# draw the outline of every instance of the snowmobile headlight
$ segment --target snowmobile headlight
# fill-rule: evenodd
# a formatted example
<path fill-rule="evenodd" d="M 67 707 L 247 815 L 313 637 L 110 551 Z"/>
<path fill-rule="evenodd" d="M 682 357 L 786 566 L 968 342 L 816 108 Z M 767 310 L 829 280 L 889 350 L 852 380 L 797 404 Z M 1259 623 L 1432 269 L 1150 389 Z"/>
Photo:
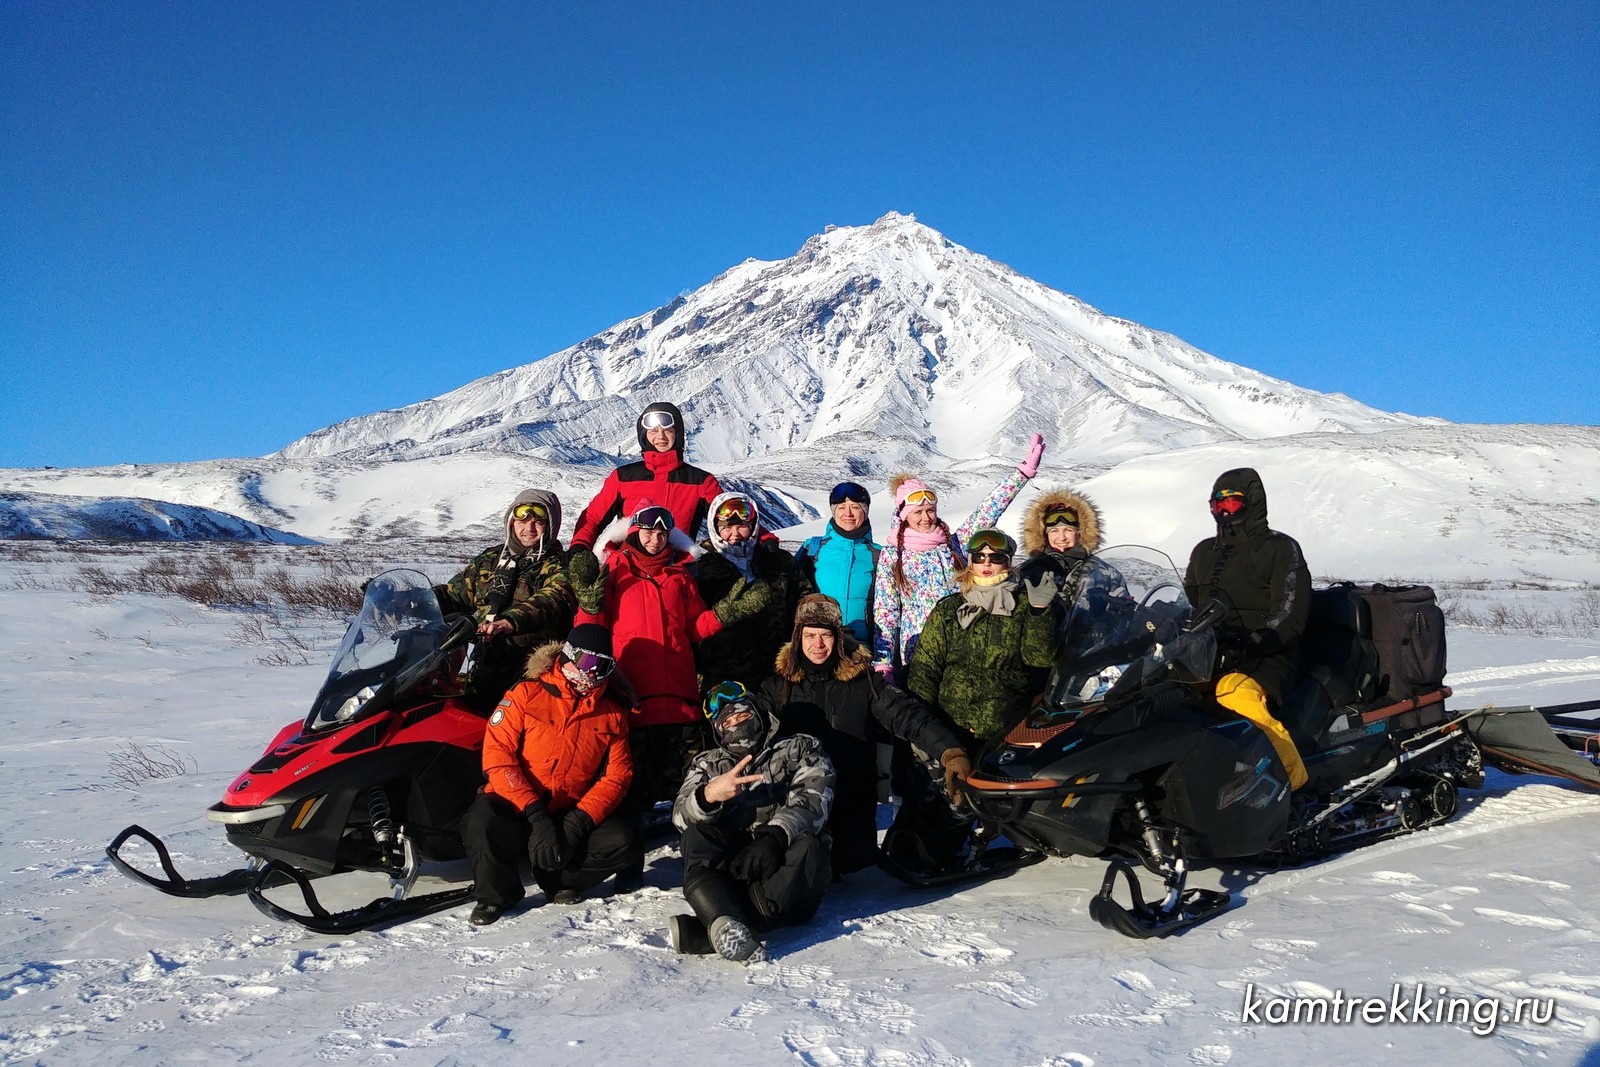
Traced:
<path fill-rule="evenodd" d="M 353 719 L 365 704 L 369 700 L 375 695 L 375 689 L 368 685 L 360 690 L 341 704 L 329 721 L 333 723 L 344 723 Z"/>

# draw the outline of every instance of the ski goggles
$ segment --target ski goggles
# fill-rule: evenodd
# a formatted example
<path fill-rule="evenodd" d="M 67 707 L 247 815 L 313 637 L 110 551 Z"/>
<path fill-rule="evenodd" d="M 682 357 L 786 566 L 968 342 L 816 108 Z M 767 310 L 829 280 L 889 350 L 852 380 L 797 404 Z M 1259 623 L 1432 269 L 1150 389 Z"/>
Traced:
<path fill-rule="evenodd" d="M 515 506 L 512 512 L 513 519 L 517 521 L 524 521 L 532 519 L 542 522 L 548 522 L 548 512 L 544 505 L 536 503 L 523 503 Z"/>
<path fill-rule="evenodd" d="M 749 690 L 743 683 L 736 681 L 724 681 L 709 690 L 702 704 L 703 713 L 708 720 L 715 722 L 720 715 L 738 705 L 748 706 L 752 698 Z"/>
<path fill-rule="evenodd" d="M 646 411 L 640 418 L 640 425 L 644 430 L 671 429 L 675 427 L 675 419 L 669 411 Z"/>
<path fill-rule="evenodd" d="M 973 535 L 968 541 L 967 548 L 969 559 L 973 562 L 1009 563 L 1014 550 L 1010 538 L 998 530 L 983 530 Z"/>
<path fill-rule="evenodd" d="M 841 482 L 830 491 L 829 502 L 830 507 L 836 506 L 847 501 L 851 501 L 866 506 L 870 504 L 870 494 L 864 487 L 857 483 L 851 482 Z"/>
<path fill-rule="evenodd" d="M 1079 528 L 1079 518 L 1076 509 L 1064 506 L 1056 506 L 1047 511 L 1043 518 L 1043 526 L 1047 529 L 1063 525 L 1074 528 Z"/>
<path fill-rule="evenodd" d="M 1214 516 L 1234 516 L 1245 507 L 1245 493 L 1234 490 L 1219 490 L 1212 497 L 1210 503 L 1210 510 Z"/>
<path fill-rule="evenodd" d="M 718 527 L 726 525 L 754 525 L 755 511 L 753 505 L 742 499 L 733 499 L 725 502 L 718 507 L 715 516 L 715 522 Z"/>
<path fill-rule="evenodd" d="M 655 505 L 640 509 L 633 517 L 633 526 L 639 529 L 657 529 L 669 532 L 675 528 L 675 522 L 671 511 L 663 506 Z"/>
<path fill-rule="evenodd" d="M 605 680 L 615 669 L 615 659 L 611 656 L 575 646 L 569 642 L 565 642 L 562 649 L 563 654 L 574 667 L 581 673 L 596 681 Z"/>
<path fill-rule="evenodd" d="M 925 505 L 934 506 L 937 502 L 937 495 L 932 489 L 919 489 L 913 491 L 905 497 L 904 506 L 913 508 Z"/>

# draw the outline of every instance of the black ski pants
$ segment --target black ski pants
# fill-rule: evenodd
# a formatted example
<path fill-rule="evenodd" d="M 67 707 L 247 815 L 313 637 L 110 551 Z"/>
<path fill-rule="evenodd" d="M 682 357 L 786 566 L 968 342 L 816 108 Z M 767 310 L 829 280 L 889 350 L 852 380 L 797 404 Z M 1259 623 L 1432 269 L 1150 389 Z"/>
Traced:
<path fill-rule="evenodd" d="M 730 915 L 759 932 L 806 922 L 814 915 L 831 883 L 830 847 L 819 836 L 807 834 L 788 846 L 781 868 L 770 877 L 746 883 L 727 870 L 728 864 L 753 838 L 749 829 L 725 830 L 714 823 L 696 823 L 683 830 L 679 848 L 684 862 L 684 895 L 698 918 L 708 927 L 720 915 Z"/>
<path fill-rule="evenodd" d="M 475 900 L 508 908 L 520 902 L 526 893 L 520 868 L 527 863 L 528 824 L 518 809 L 508 801 L 496 795 L 480 792 L 462 820 L 463 844 L 473 872 Z M 643 850 L 634 820 L 614 815 L 595 827 L 585 843 L 562 870 L 532 869 L 534 881 L 549 895 L 563 889 L 581 892 L 640 859 Z"/>

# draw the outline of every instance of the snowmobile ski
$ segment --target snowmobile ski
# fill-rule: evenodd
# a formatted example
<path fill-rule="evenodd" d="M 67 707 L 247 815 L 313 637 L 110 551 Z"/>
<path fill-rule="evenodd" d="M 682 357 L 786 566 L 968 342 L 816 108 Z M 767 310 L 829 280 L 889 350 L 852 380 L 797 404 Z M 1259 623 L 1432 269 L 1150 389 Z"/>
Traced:
<path fill-rule="evenodd" d="M 1132 865 L 1121 859 L 1113 859 L 1110 863 L 1098 894 L 1089 903 L 1089 915 L 1102 926 L 1122 935 L 1140 939 L 1164 937 L 1197 925 L 1231 909 L 1236 901 L 1226 892 L 1184 887 L 1185 872 L 1181 868 L 1169 881 L 1167 900 L 1157 906 L 1146 902 Z M 1115 887 L 1119 876 L 1127 881 L 1131 899 L 1127 907 L 1115 900 Z"/>
<path fill-rule="evenodd" d="M 293 922 L 319 933 L 341 934 L 377 928 L 466 903 L 472 896 L 472 887 L 468 886 L 416 896 L 402 895 L 377 898 L 360 907 L 332 913 L 322 905 L 304 872 L 279 860 L 271 860 L 256 872 L 247 889 L 248 896 L 253 905 L 265 915 L 281 921 Z M 308 909 L 307 913 L 296 912 L 269 899 L 264 892 L 279 877 L 279 885 L 291 882 L 298 887 Z M 409 887 L 409 882 L 400 891 Z"/>
<path fill-rule="evenodd" d="M 179 874 L 164 843 L 157 837 L 136 823 L 124 829 L 106 848 L 106 854 L 116 868 L 124 874 L 169 895 L 186 898 L 202 898 L 225 895 L 236 895 L 246 891 L 256 874 L 259 860 L 252 856 L 246 866 L 220 875 L 188 880 Z M 120 850 L 131 837 L 140 839 L 153 846 L 165 877 L 160 877 L 136 868 L 120 854 Z"/>

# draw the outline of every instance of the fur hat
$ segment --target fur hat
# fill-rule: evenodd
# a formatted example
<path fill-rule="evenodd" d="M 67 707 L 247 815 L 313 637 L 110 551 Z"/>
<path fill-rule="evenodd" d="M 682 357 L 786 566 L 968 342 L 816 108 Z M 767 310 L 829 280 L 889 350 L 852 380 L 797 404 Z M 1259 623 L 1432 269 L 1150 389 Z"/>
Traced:
<path fill-rule="evenodd" d="M 840 631 L 843 627 L 842 610 L 838 602 L 832 597 L 819 593 L 803 596 L 797 603 L 794 620 L 796 631 L 806 626 L 824 628 Z"/>

